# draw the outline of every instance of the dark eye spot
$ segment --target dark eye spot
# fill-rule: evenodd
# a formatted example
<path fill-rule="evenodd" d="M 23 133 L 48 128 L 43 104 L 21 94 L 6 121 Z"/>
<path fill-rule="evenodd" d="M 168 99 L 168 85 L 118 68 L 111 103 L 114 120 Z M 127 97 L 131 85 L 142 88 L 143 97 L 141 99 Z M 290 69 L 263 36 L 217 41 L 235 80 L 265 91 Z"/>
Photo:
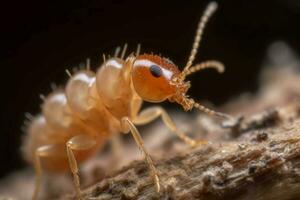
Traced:
<path fill-rule="evenodd" d="M 151 65 L 150 67 L 150 71 L 153 76 L 158 78 L 158 77 L 162 76 L 162 70 L 159 66 L 155 65 Z"/>

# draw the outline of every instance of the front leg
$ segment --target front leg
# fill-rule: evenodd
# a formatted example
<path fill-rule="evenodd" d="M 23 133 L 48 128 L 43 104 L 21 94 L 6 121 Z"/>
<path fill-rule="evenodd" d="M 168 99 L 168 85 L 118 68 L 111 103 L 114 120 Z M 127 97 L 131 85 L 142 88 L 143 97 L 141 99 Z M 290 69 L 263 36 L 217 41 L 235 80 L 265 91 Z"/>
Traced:
<path fill-rule="evenodd" d="M 123 130 L 127 130 L 127 126 L 129 128 L 135 141 L 139 148 L 144 154 L 146 162 L 147 163 L 150 170 L 155 183 L 157 192 L 160 192 L 160 183 L 157 171 L 149 154 L 146 150 L 144 146 L 144 144 L 140 134 L 139 133 L 137 129 L 131 121 L 126 117 L 125 116 L 122 120 L 122 124 Z"/>
<path fill-rule="evenodd" d="M 137 116 L 133 119 L 134 124 L 139 125 L 143 125 L 148 123 L 154 120 L 159 117 L 162 117 L 162 119 L 165 125 L 182 140 L 187 144 L 193 147 L 200 144 L 206 144 L 207 142 L 202 140 L 200 141 L 196 141 L 189 137 L 182 131 L 177 128 L 173 121 L 164 109 L 160 107 L 158 107 L 154 106 L 156 107 L 151 107 L 144 110 Z"/>

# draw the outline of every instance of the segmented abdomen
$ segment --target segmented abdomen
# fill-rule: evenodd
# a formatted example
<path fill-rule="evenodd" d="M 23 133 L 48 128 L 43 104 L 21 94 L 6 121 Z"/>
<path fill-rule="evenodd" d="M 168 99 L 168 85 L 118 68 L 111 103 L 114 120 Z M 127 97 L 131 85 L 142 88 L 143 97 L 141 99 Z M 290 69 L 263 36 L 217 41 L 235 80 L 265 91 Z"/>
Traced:
<path fill-rule="evenodd" d="M 127 71 L 124 71 L 124 61 L 119 59 L 114 58 L 109 60 L 98 70 L 97 74 L 91 71 L 87 70 L 80 71 L 73 75 L 68 81 L 65 90 L 58 90 L 53 92 L 46 97 L 42 105 L 42 114 L 34 118 L 29 125 L 23 146 L 23 150 L 26 160 L 32 162 L 37 148 L 47 145 L 57 145 L 65 148 L 66 142 L 74 136 L 82 134 L 88 135 L 94 138 L 99 144 L 104 142 L 109 136 L 120 131 L 120 118 L 124 116 L 130 116 L 132 112 L 131 107 L 132 98 L 135 102 L 140 104 L 142 100 L 136 101 L 137 97 L 132 87 Z M 64 166 L 68 161 L 64 158 Z M 85 157 L 89 157 L 88 153 Z"/>

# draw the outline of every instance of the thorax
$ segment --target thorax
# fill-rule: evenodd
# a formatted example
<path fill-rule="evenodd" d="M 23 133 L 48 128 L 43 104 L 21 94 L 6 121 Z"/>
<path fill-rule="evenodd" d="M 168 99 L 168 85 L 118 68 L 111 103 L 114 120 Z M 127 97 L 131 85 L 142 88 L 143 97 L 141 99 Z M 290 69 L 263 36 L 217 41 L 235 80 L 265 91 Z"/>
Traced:
<path fill-rule="evenodd" d="M 119 120 L 123 117 L 133 117 L 138 112 L 140 108 L 142 103 L 142 99 L 138 96 L 134 89 L 132 84 L 131 77 L 132 61 L 129 59 L 125 61 L 121 59 L 117 58 L 111 58 L 102 64 L 98 71 L 96 75 L 96 84 L 97 90 L 101 100 L 110 113 Z"/>

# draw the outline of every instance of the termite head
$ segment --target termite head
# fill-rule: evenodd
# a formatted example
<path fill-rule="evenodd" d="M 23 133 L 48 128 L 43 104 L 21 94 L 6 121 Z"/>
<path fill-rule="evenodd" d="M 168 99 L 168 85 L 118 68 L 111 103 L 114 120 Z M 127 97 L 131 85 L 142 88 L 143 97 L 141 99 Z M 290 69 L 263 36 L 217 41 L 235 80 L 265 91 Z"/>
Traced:
<path fill-rule="evenodd" d="M 191 98 L 189 98 L 186 94 L 191 84 L 185 80 L 187 76 L 197 71 L 208 68 L 213 68 L 222 73 L 224 70 L 223 64 L 217 61 L 208 61 L 192 66 L 200 43 L 204 28 L 208 20 L 217 8 L 217 2 L 210 2 L 204 12 L 204 13 L 199 22 L 190 56 L 186 65 L 181 72 L 176 65 L 168 59 L 155 55 L 146 54 L 137 56 L 133 61 L 131 74 L 133 85 L 137 93 L 143 100 L 151 102 L 161 102 L 167 100 L 178 103 L 186 110 L 191 110 L 192 108 L 196 108 L 209 114 L 227 118 L 229 118 L 229 116 L 225 114 L 216 112 L 209 109 L 196 102 Z"/>
<path fill-rule="evenodd" d="M 182 81 L 178 81 L 181 74 L 178 68 L 173 62 L 166 58 L 155 55 L 147 54 L 137 56 L 132 66 L 132 79 L 133 85 L 136 91 L 141 98 L 146 101 L 151 102 L 161 102 L 170 99 L 174 98 L 174 96 L 185 93 L 188 89 L 190 85 Z"/>
<path fill-rule="evenodd" d="M 182 106 L 185 111 L 190 110 L 195 107 L 209 114 L 228 118 L 228 116 L 224 114 L 215 112 L 209 109 L 208 109 L 196 102 L 186 94 L 191 85 L 189 81 L 186 81 L 186 77 L 191 74 L 200 70 L 208 68 L 213 68 L 221 73 L 224 71 L 224 67 L 221 62 L 215 61 L 209 61 L 203 62 L 190 68 L 184 68 L 181 72 L 178 68 L 173 62 L 166 58 L 161 57 L 156 55 L 144 54 L 145 55 L 140 55 L 133 59 L 132 60 L 132 65 L 131 76 L 133 85 L 136 92 L 143 100 L 150 102 L 161 102 L 167 100 L 178 103 Z"/>

